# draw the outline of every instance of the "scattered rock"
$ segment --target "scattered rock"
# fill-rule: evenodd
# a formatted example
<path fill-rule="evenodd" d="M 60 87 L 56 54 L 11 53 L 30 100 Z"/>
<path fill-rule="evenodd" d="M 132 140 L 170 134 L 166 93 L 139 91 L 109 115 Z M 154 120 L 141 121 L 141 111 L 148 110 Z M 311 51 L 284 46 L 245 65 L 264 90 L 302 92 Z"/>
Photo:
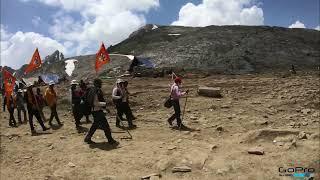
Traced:
<path fill-rule="evenodd" d="M 190 167 L 186 166 L 177 166 L 172 168 L 172 173 L 181 172 L 191 172 L 192 169 Z"/>
<path fill-rule="evenodd" d="M 296 143 L 296 139 L 293 139 L 291 143 L 291 146 L 296 147 L 297 145 Z"/>
<path fill-rule="evenodd" d="M 169 146 L 168 149 L 168 150 L 172 150 L 177 148 L 178 147 L 171 145 L 173 146 Z"/>
<path fill-rule="evenodd" d="M 158 176 L 151 176 L 149 180 L 160 180 L 160 177 Z"/>
<path fill-rule="evenodd" d="M 210 150 L 214 150 L 215 149 L 219 147 L 216 145 L 211 145 L 210 148 Z"/>
<path fill-rule="evenodd" d="M 140 178 L 143 180 L 148 179 L 152 179 L 150 178 L 156 176 L 157 177 L 161 177 L 161 174 L 157 173 L 153 173 L 142 177 Z"/>
<path fill-rule="evenodd" d="M 46 180 L 49 180 L 53 178 L 51 177 L 53 176 L 47 175 L 43 178 Z"/>
<path fill-rule="evenodd" d="M 99 179 L 102 180 L 115 180 L 116 178 L 116 176 L 106 175 L 108 176 L 105 176 Z"/>
<path fill-rule="evenodd" d="M 23 157 L 23 159 L 31 159 L 33 157 L 31 156 L 27 156 Z"/>
<path fill-rule="evenodd" d="M 228 105 L 222 105 L 221 108 L 226 109 L 230 108 L 230 106 Z"/>
<path fill-rule="evenodd" d="M 315 139 L 313 140 L 317 139 L 320 139 L 320 133 L 314 133 L 310 135 L 310 139 Z"/>
<path fill-rule="evenodd" d="M 21 162 L 22 161 L 19 159 L 14 162 L 17 164 Z"/>
<path fill-rule="evenodd" d="M 73 168 L 73 167 L 77 167 L 76 166 L 74 163 L 70 162 L 66 165 Z"/>
<path fill-rule="evenodd" d="M 197 120 L 198 118 L 194 116 L 190 116 L 190 119 L 193 120 Z"/>
<path fill-rule="evenodd" d="M 221 92 L 221 88 L 217 87 L 218 88 L 208 87 L 199 87 L 198 90 L 198 94 L 201 96 L 212 97 L 216 98 L 220 98 L 222 97 Z"/>
<path fill-rule="evenodd" d="M 60 139 L 66 139 L 66 136 L 60 136 Z"/>
<path fill-rule="evenodd" d="M 308 122 L 303 122 L 302 124 L 303 126 L 307 126 L 308 124 Z"/>
<path fill-rule="evenodd" d="M 264 115 L 263 118 L 268 118 L 268 116 L 266 115 Z"/>
<path fill-rule="evenodd" d="M 302 113 L 306 115 L 310 113 L 311 111 L 311 109 L 304 109 L 300 111 L 302 112 Z"/>
<path fill-rule="evenodd" d="M 307 139 L 307 134 L 304 132 L 300 132 L 298 136 L 299 139 Z"/>
<path fill-rule="evenodd" d="M 268 121 L 260 121 L 259 124 L 262 125 L 268 125 Z"/>
<path fill-rule="evenodd" d="M 225 173 L 229 171 L 229 169 L 225 168 L 221 169 L 218 169 L 216 173 L 218 175 L 224 175 Z"/>
<path fill-rule="evenodd" d="M 318 112 L 316 112 L 312 114 L 312 117 L 315 118 L 320 117 L 320 113 Z"/>
<path fill-rule="evenodd" d="M 189 131 L 186 131 L 185 130 L 184 135 L 188 135 L 192 132 Z"/>
<path fill-rule="evenodd" d="M 182 139 L 179 139 L 175 142 L 177 143 L 181 143 L 182 141 Z"/>
<path fill-rule="evenodd" d="M 220 131 L 220 132 L 224 130 L 222 126 L 220 126 L 215 129 L 219 131 Z"/>
<path fill-rule="evenodd" d="M 257 101 L 250 103 L 256 105 L 263 104 L 261 102 Z"/>
<path fill-rule="evenodd" d="M 259 147 L 254 147 L 256 148 L 250 148 L 248 151 L 249 154 L 262 155 L 264 154 L 264 150 L 263 149 Z"/>

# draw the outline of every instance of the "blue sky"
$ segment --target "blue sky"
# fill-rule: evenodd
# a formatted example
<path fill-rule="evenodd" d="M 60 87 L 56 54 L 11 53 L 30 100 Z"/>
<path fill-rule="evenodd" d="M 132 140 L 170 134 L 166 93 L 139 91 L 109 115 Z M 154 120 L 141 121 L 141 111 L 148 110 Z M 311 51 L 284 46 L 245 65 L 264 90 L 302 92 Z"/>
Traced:
<path fill-rule="evenodd" d="M 40 46 L 40 54 L 47 55 L 56 49 L 60 50 L 68 56 L 94 53 L 102 40 L 108 45 L 117 43 L 124 39 L 133 31 L 147 23 L 166 25 L 201 26 L 214 25 L 231 25 L 235 24 L 244 25 L 261 25 L 304 28 L 315 29 L 319 24 L 319 0 L 201 0 L 101 0 L 93 0 L 93 4 L 85 0 L 1 0 L 1 64 L 6 64 L 17 68 L 29 60 L 27 60 L 31 56 L 34 48 Z M 8 61 L 17 48 L 27 50 L 18 53 L 14 56 L 15 61 Z"/>

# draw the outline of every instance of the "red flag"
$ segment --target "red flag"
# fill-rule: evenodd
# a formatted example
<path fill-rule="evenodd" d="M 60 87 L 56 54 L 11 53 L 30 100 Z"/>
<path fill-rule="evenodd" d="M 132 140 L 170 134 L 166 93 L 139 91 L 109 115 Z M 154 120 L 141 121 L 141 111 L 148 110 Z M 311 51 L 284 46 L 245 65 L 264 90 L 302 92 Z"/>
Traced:
<path fill-rule="evenodd" d="M 105 48 L 104 44 L 102 43 L 99 50 L 96 55 L 95 69 L 97 73 L 98 71 L 103 65 L 108 63 L 110 62 L 110 58 L 108 53 L 106 49 Z"/>
<path fill-rule="evenodd" d="M 5 95 L 8 97 L 12 94 L 15 84 L 16 78 L 9 72 L 3 68 L 2 69 L 2 70 L 4 82 Z"/>
<path fill-rule="evenodd" d="M 26 68 L 25 70 L 25 74 L 26 74 L 40 67 L 41 67 L 42 62 L 38 51 L 38 48 L 36 48 L 36 49 L 29 64 Z"/>

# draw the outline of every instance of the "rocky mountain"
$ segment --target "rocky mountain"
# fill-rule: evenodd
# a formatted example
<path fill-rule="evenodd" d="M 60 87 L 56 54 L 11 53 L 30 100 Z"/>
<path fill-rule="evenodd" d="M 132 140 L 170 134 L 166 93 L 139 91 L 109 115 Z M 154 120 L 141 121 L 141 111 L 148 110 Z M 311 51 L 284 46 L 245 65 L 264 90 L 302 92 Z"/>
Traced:
<path fill-rule="evenodd" d="M 293 65 L 300 69 L 315 69 L 320 63 L 320 32 L 315 30 L 303 29 L 291 29 L 278 27 L 256 26 L 219 26 L 197 27 L 159 26 L 155 29 L 151 30 L 152 26 L 148 25 L 140 29 L 124 41 L 111 48 L 111 51 L 115 51 L 121 53 L 133 53 L 136 55 L 150 57 L 158 67 L 183 67 L 184 70 L 205 71 L 213 73 L 229 73 L 233 74 L 250 73 L 262 73 L 272 71 L 281 71 L 289 68 Z"/>
<path fill-rule="evenodd" d="M 197 27 L 165 26 L 146 25 L 134 32 L 125 40 L 115 45 L 108 48 L 109 53 L 120 54 L 132 54 L 139 57 L 148 57 L 155 65 L 156 69 L 173 69 L 177 71 L 228 74 L 261 73 L 288 71 L 293 64 L 297 70 L 316 70 L 320 63 L 320 32 L 315 30 L 305 29 L 291 29 L 278 27 L 256 26 L 219 26 Z M 63 60 L 72 59 L 78 59 L 74 76 L 78 78 L 95 76 L 94 65 L 95 55 L 89 55 L 67 58 L 62 60 L 59 51 L 55 51 L 52 55 L 47 57 L 42 68 L 28 75 L 29 76 L 35 76 L 44 73 L 56 73 L 62 76 L 67 75 L 64 71 L 65 64 Z M 111 63 L 105 66 L 102 74 L 112 75 L 117 71 L 125 72 L 130 62 L 127 58 L 120 56 L 111 56 Z M 16 73 L 21 76 L 25 66 L 24 66 Z"/>

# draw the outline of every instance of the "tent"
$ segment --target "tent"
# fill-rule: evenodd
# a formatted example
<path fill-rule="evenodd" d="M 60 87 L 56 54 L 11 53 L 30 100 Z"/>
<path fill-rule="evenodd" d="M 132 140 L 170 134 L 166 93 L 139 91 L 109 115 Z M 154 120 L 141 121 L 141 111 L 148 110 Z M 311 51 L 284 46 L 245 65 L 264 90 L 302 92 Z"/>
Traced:
<path fill-rule="evenodd" d="M 128 70 L 129 72 L 133 72 L 134 67 L 138 66 L 146 68 L 155 68 L 154 62 L 153 64 L 150 58 L 138 57 L 134 57 L 134 58 L 131 63 Z"/>
<path fill-rule="evenodd" d="M 50 81 L 54 81 L 54 83 L 59 83 L 59 75 L 55 74 L 45 74 L 40 76 L 43 82 L 47 84 L 49 84 Z"/>

